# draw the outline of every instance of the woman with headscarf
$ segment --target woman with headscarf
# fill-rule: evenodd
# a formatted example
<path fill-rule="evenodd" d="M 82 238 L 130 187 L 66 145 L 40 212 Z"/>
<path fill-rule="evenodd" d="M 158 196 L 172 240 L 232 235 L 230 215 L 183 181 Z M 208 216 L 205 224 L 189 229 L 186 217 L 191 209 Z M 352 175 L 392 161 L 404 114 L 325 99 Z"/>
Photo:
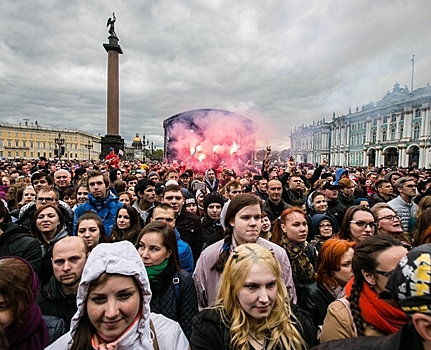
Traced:
<path fill-rule="evenodd" d="M 77 294 L 77 311 L 72 320 L 70 331 L 46 349 L 55 350 L 88 350 L 99 349 L 114 350 L 137 349 L 152 350 L 156 348 L 187 350 L 189 346 L 187 339 L 177 323 L 161 315 L 150 313 L 151 292 L 146 270 L 138 253 L 132 243 L 125 241 L 100 244 L 92 251 L 84 268 Z"/>

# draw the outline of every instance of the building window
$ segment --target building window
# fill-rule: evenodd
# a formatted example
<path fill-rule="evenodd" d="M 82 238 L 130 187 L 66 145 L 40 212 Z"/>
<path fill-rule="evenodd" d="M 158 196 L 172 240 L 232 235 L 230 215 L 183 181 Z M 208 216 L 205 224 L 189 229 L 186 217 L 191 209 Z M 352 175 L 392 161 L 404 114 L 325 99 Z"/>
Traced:
<path fill-rule="evenodd" d="M 15 136 L 18 137 L 19 137 L 19 133 L 15 133 Z"/>
<path fill-rule="evenodd" d="M 383 129 L 382 132 L 382 139 L 383 143 L 385 141 L 387 141 L 387 133 L 386 129 Z"/>
<path fill-rule="evenodd" d="M 360 143 L 360 136 L 359 132 L 356 136 L 356 144 L 359 145 Z"/>
<path fill-rule="evenodd" d="M 7 146 L 10 147 L 12 146 L 12 140 L 7 140 Z"/>
<path fill-rule="evenodd" d="M 363 135 L 362 140 L 363 138 L 362 142 L 365 143 L 366 141 L 366 133 L 365 132 L 361 135 Z"/>
<path fill-rule="evenodd" d="M 23 153 L 23 157 L 27 157 L 27 155 L 25 151 Z"/>
<path fill-rule="evenodd" d="M 19 140 L 15 140 L 15 146 L 18 147 L 19 147 Z"/>
<path fill-rule="evenodd" d="M 32 141 L 30 141 L 30 148 L 33 148 L 34 146 L 34 142 Z"/>
<path fill-rule="evenodd" d="M 31 132 L 30 134 L 30 138 L 33 138 L 33 134 Z"/>
<path fill-rule="evenodd" d="M 400 120 L 403 121 L 404 119 L 404 113 L 401 113 Z"/>
<path fill-rule="evenodd" d="M 26 141 L 23 141 L 23 147 L 26 147 Z"/>
<path fill-rule="evenodd" d="M 34 157 L 34 153 L 32 152 L 30 152 L 30 157 L 33 158 Z"/>
<path fill-rule="evenodd" d="M 11 133 L 9 132 L 8 131 L 7 136 L 11 136 Z"/>
<path fill-rule="evenodd" d="M 403 125 L 401 125 L 400 128 L 400 139 L 403 138 Z"/>
<path fill-rule="evenodd" d="M 19 157 L 19 152 L 17 150 L 15 153 L 16 158 L 17 157 Z"/>
<path fill-rule="evenodd" d="M 395 128 L 392 128 L 391 131 L 391 140 L 395 140 L 396 138 L 396 132 Z"/>
<path fill-rule="evenodd" d="M 375 126 L 377 125 L 377 119 L 373 119 L 372 125 Z"/>
<path fill-rule="evenodd" d="M 78 158 L 78 154 L 76 152 L 75 154 L 75 158 L 77 159 Z"/>
<path fill-rule="evenodd" d="M 353 145 L 354 143 L 354 135 L 351 135 L 350 144 Z"/>
<path fill-rule="evenodd" d="M 40 152 L 37 152 L 37 157 L 40 157 Z"/>
<path fill-rule="evenodd" d="M 396 114 L 393 114 L 391 117 L 391 122 L 396 122 Z"/>
<path fill-rule="evenodd" d="M 415 112 L 415 118 L 420 118 L 421 116 L 421 110 L 419 109 L 418 108 Z"/>
<path fill-rule="evenodd" d="M 11 157 L 12 156 L 12 152 L 10 151 L 8 151 L 8 157 Z M 10 135 L 9 134 L 9 136 L 10 136 Z"/>
<path fill-rule="evenodd" d="M 372 133 L 372 143 L 376 143 L 376 130 L 373 130 Z"/>
<path fill-rule="evenodd" d="M 419 123 L 415 123 L 414 126 L 413 133 L 413 137 L 414 139 L 418 139 L 419 138 L 420 128 Z"/>
<path fill-rule="evenodd" d="M 0 147 L 3 147 L 3 140 L 0 139 Z"/>
<path fill-rule="evenodd" d="M 351 128 L 352 131 L 355 130 L 355 124 L 353 124 L 352 123 Z"/>
<path fill-rule="evenodd" d="M 386 124 L 387 122 L 387 118 L 388 120 L 387 116 L 384 116 L 383 120 L 383 124 Z"/>

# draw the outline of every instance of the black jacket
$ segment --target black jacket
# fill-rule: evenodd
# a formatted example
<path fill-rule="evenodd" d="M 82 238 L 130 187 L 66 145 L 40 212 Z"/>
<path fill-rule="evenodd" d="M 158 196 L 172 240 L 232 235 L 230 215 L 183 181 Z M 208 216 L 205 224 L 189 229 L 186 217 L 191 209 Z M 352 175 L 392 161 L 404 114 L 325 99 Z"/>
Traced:
<path fill-rule="evenodd" d="M 205 242 L 208 246 L 224 238 L 224 231 L 222 226 L 220 222 L 220 220 L 214 220 L 208 218 L 208 217 L 204 217 L 201 219 L 202 223 L 203 233 Z"/>
<path fill-rule="evenodd" d="M 66 324 L 66 331 L 68 331 L 70 326 L 70 321 L 77 310 L 76 301 L 76 295 L 65 295 L 62 291 L 59 283 L 56 279 L 54 275 L 44 277 L 41 281 L 36 301 L 40 308 L 43 315 L 55 316 L 64 320 Z"/>
<path fill-rule="evenodd" d="M 224 350 L 231 349 L 229 345 L 230 341 L 229 329 L 223 323 L 220 315 L 218 311 L 214 309 L 205 309 L 193 319 L 193 331 L 190 343 L 192 350 Z M 308 346 L 313 346 L 317 344 L 316 333 L 316 329 L 308 314 L 295 305 L 291 304 L 292 311 L 297 318 L 300 325 L 296 326 L 298 330 Z M 282 350 L 279 346 L 273 350 Z"/>
<path fill-rule="evenodd" d="M 194 214 L 190 213 L 185 210 L 185 206 L 183 206 L 182 210 L 177 217 L 175 227 L 178 231 L 182 240 L 189 244 L 192 250 L 194 259 L 195 267 L 198 259 L 201 253 L 203 247 L 204 241 L 202 226 L 200 219 L 200 217 Z"/>
<path fill-rule="evenodd" d="M 282 200 L 279 204 L 275 205 L 269 200 L 267 201 L 266 201 L 263 207 L 263 210 L 267 213 L 270 218 L 271 222 L 273 223 L 275 219 L 279 217 L 283 211 L 291 206 Z"/>
<path fill-rule="evenodd" d="M 347 211 L 347 207 L 338 201 L 338 199 L 335 199 L 331 201 L 327 200 L 328 206 L 328 211 L 335 217 L 337 221 L 338 227 L 341 227 L 345 212 Z"/>
<path fill-rule="evenodd" d="M 0 237 L 0 257 L 7 256 L 14 256 L 22 258 L 29 262 L 38 276 L 40 276 L 41 268 L 42 253 L 39 242 L 31 235 L 16 224 L 14 223 L 5 223 L 0 227 L 3 233 Z"/>
<path fill-rule="evenodd" d="M 335 299 L 333 295 L 321 284 L 317 282 L 312 282 L 303 288 L 301 297 L 298 300 L 298 305 L 303 309 L 309 313 L 316 327 L 323 324 L 324 319 L 327 313 L 327 309 L 330 303 L 332 303 Z"/>
<path fill-rule="evenodd" d="M 368 350 L 424 350 L 421 338 L 414 328 L 410 321 L 399 330 L 400 331 L 384 337 L 373 337 L 369 336 L 337 340 L 321 344 L 311 349 L 312 350 L 323 350 L 327 349 L 338 350 L 345 349 Z"/>
<path fill-rule="evenodd" d="M 152 292 L 152 296 L 150 304 L 150 308 L 152 312 L 158 313 L 178 322 L 188 339 L 190 339 L 192 330 L 192 321 L 194 316 L 198 314 L 197 297 L 194 282 L 189 273 L 185 271 L 178 272 L 179 284 L 179 300 L 176 298 L 173 280 L 175 276 L 175 266 L 170 261 L 165 270 L 155 279 L 150 280 L 150 287 Z"/>

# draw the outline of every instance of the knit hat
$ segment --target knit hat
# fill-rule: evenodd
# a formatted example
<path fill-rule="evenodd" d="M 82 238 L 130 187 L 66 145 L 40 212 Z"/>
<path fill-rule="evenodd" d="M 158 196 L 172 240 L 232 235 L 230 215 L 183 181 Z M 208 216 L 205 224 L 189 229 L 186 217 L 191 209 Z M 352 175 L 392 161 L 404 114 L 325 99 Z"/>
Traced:
<path fill-rule="evenodd" d="M 184 195 L 185 201 L 185 205 L 190 204 L 197 204 L 195 197 L 192 194 L 188 193 Z"/>
<path fill-rule="evenodd" d="M 159 176 L 157 172 L 153 171 L 149 172 L 147 175 L 147 179 L 148 179 L 153 176 L 155 175 Z"/>
<path fill-rule="evenodd" d="M 392 271 L 386 286 L 387 291 L 380 294 L 380 298 L 387 299 L 394 298 L 405 313 L 423 313 L 431 315 L 431 244 L 424 244 L 413 249 L 405 256 L 401 259 L 396 268 Z"/>
<path fill-rule="evenodd" d="M 204 211 L 206 212 L 209 205 L 213 203 L 217 203 L 221 205 L 222 208 L 224 206 L 224 202 L 223 198 L 219 195 L 214 193 L 211 193 L 207 195 L 204 200 Z"/>

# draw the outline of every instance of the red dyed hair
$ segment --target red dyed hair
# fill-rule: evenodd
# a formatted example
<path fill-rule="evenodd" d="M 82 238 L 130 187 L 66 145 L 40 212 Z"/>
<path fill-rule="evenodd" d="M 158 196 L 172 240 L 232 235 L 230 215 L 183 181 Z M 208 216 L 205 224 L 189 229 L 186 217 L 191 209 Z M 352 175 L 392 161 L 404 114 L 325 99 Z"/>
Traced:
<path fill-rule="evenodd" d="M 335 288 L 338 284 L 334 277 L 332 273 L 335 271 L 339 271 L 341 267 L 341 261 L 345 253 L 351 248 L 353 249 L 355 247 L 355 243 L 350 241 L 335 238 L 331 238 L 324 243 L 320 248 L 319 253 L 317 259 L 317 265 L 316 280 L 322 283 L 331 288 Z"/>

